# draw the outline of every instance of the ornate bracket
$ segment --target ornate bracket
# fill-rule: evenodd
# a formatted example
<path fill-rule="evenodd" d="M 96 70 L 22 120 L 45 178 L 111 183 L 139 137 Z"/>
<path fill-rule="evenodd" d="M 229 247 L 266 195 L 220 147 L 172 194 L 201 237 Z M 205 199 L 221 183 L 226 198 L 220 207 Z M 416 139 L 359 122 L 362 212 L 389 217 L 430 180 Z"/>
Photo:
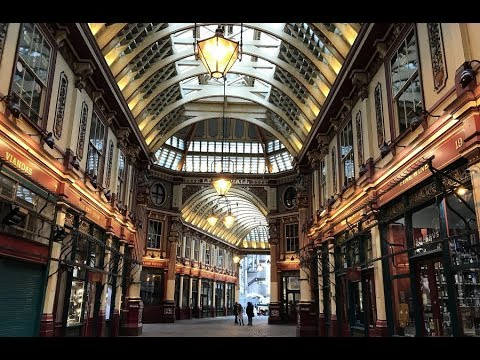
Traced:
<path fill-rule="evenodd" d="M 80 90 L 84 89 L 87 80 L 93 73 L 94 68 L 90 61 L 84 61 L 82 62 L 74 62 L 74 66 L 75 82 L 75 86 Z"/>

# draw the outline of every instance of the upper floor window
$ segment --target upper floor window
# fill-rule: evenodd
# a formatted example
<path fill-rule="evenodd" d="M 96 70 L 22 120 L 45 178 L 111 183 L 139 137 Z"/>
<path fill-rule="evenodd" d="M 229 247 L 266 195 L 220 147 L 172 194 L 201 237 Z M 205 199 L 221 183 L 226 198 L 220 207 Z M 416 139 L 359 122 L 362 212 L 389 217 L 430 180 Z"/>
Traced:
<path fill-rule="evenodd" d="M 287 224 L 286 223 L 285 228 L 286 250 L 287 252 L 298 251 L 299 249 L 298 224 L 296 223 L 293 224 Z"/>
<path fill-rule="evenodd" d="M 99 118 L 95 111 L 93 114 L 90 131 L 87 156 L 87 173 L 92 176 L 99 176 L 101 164 L 102 164 L 101 159 L 103 157 L 104 145 L 105 130 L 105 126 Z"/>
<path fill-rule="evenodd" d="M 162 232 L 162 222 L 154 220 L 149 220 L 148 232 L 147 239 L 147 248 L 149 248 L 160 249 Z"/>
<path fill-rule="evenodd" d="M 419 73 L 419 59 L 416 37 L 414 29 L 412 29 L 403 41 L 402 41 L 390 60 L 391 86 L 391 93 L 393 101 L 393 109 L 398 125 L 399 133 L 403 133 L 410 125 L 410 122 L 423 107 L 421 88 Z"/>
<path fill-rule="evenodd" d="M 192 239 L 192 246 L 194 250 L 194 253 L 193 258 L 195 261 L 199 261 L 199 254 L 200 240 L 196 240 Z"/>
<path fill-rule="evenodd" d="M 118 171 L 117 192 L 117 198 L 120 202 L 124 200 L 125 187 L 126 171 L 126 158 L 122 151 L 119 151 Z"/>
<path fill-rule="evenodd" d="M 186 236 L 185 245 L 185 258 L 190 259 L 191 257 L 191 242 L 192 240 L 190 236 Z"/>
<path fill-rule="evenodd" d="M 348 121 L 346 125 L 341 132 L 341 138 L 340 136 L 341 145 L 341 158 L 343 177 L 343 184 L 346 185 L 351 181 L 354 180 L 354 160 L 353 143 L 353 139 L 352 122 Z"/>
<path fill-rule="evenodd" d="M 206 244 L 205 247 L 205 256 L 204 260 L 205 264 L 209 265 L 210 263 L 210 244 Z"/>
<path fill-rule="evenodd" d="M 22 23 L 19 39 L 18 57 L 15 65 L 14 74 L 11 87 L 12 96 L 15 102 L 18 103 L 23 115 L 36 124 L 40 126 L 46 101 L 47 86 L 50 68 L 51 56 L 51 47 L 40 30 L 35 24 L 29 23 Z"/>
<path fill-rule="evenodd" d="M 320 186 L 320 203 L 322 206 L 326 205 L 327 197 L 327 188 L 326 177 L 327 173 L 326 162 L 326 155 L 320 162 L 320 182 L 319 180 Z"/>

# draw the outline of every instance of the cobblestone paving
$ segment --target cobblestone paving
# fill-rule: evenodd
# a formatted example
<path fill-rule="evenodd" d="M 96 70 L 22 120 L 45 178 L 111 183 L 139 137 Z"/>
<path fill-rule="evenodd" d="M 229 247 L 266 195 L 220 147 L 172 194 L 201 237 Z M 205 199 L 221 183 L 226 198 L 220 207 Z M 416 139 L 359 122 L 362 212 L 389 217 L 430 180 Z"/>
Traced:
<path fill-rule="evenodd" d="M 205 318 L 199 319 L 177 320 L 173 323 L 165 324 L 143 324 L 143 332 L 142 337 L 296 337 L 296 324 L 268 324 L 268 316 L 258 316 L 254 317 L 252 326 L 245 325 L 241 326 L 234 324 L 234 316 L 226 316 L 228 317 Z"/>

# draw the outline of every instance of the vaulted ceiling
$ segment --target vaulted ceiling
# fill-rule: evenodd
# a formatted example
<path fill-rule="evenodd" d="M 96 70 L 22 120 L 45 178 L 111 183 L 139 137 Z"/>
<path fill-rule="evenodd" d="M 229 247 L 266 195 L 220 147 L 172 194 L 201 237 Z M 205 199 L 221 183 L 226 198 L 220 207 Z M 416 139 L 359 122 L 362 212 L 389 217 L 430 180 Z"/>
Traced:
<path fill-rule="evenodd" d="M 237 147 L 230 152 L 235 154 L 235 163 L 243 156 L 256 158 L 254 162 L 248 162 L 248 173 L 279 172 L 289 168 L 277 163 L 288 161 L 300 152 L 361 27 L 359 23 L 245 23 L 241 24 L 169 23 L 89 23 L 90 28 L 151 152 L 162 155 L 165 161 L 158 163 L 175 170 L 195 171 L 188 154 L 194 152 L 193 143 L 218 141 L 223 137 L 231 142 L 257 144 L 262 151 L 246 154 Z M 266 211 L 242 193 L 232 194 L 233 212 L 239 223 L 228 231 L 208 228 L 202 220 L 204 212 L 213 206 L 213 193 L 206 193 L 190 201 L 182 211 L 183 219 L 236 245 L 248 248 L 268 248 L 267 233 L 261 227 L 266 225 Z M 241 42 L 241 61 L 237 61 L 227 75 L 226 80 L 211 78 L 201 61 L 194 58 L 194 41 L 212 37 L 218 25 L 223 26 L 225 37 Z M 172 148 L 172 139 L 182 142 L 183 146 Z M 223 117 L 228 120 L 228 132 L 221 124 Z M 271 144 L 277 139 L 282 143 L 281 150 Z M 261 222 L 249 220 L 248 212 Z M 197 154 L 207 155 L 200 146 Z M 251 210 L 244 213 L 236 207 Z"/>

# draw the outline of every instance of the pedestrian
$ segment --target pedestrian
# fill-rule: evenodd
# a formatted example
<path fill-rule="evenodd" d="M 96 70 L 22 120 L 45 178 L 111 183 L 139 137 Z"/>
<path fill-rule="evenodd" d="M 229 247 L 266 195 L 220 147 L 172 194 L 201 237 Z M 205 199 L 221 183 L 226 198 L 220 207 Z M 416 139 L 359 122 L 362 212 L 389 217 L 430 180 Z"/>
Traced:
<path fill-rule="evenodd" d="M 235 302 L 233 307 L 233 311 L 235 316 L 235 319 L 234 324 L 238 324 L 238 304 L 239 306 L 238 302 Z"/>
<path fill-rule="evenodd" d="M 239 302 L 237 306 L 238 311 L 237 312 L 238 318 L 238 322 L 239 326 L 243 325 L 244 326 L 243 314 L 243 310 L 244 310 L 241 304 Z"/>
<path fill-rule="evenodd" d="M 252 303 L 253 302 L 248 302 L 246 308 L 246 312 L 248 320 L 248 325 L 252 326 L 253 325 L 252 322 L 254 315 L 254 307 Z"/>

